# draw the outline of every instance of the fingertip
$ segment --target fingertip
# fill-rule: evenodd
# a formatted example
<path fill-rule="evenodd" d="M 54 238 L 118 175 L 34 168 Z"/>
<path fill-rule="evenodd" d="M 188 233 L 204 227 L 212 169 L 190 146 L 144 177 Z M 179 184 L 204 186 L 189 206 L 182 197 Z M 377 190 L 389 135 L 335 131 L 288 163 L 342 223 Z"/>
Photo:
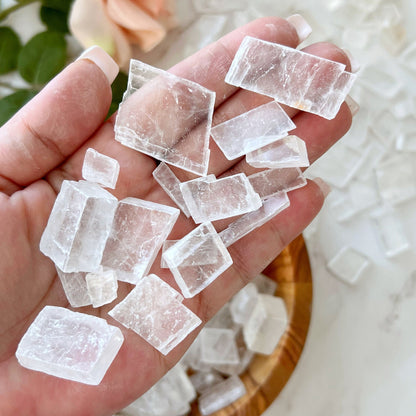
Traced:
<path fill-rule="evenodd" d="M 299 43 L 301 43 L 309 37 L 312 32 L 312 28 L 303 16 L 299 14 L 295 14 L 290 16 L 286 19 L 293 27 L 294 27 L 297 33 L 299 39 Z"/>
<path fill-rule="evenodd" d="M 313 181 L 319 188 L 324 198 L 324 199 L 328 196 L 332 189 L 331 188 L 322 178 L 318 177 L 317 177 L 313 179 Z"/>

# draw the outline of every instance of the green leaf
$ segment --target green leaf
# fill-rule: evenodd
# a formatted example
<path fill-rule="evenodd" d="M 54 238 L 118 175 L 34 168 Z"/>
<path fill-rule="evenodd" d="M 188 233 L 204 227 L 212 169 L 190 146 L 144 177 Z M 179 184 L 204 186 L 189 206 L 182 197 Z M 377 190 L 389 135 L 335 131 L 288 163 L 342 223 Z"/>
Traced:
<path fill-rule="evenodd" d="M 66 42 L 63 34 L 61 33 L 47 31 L 36 35 L 21 49 L 18 59 L 18 69 L 22 77 L 27 81 L 36 85 L 45 84 L 64 68 L 66 61 Z"/>
<path fill-rule="evenodd" d="M 67 22 L 68 18 L 68 14 L 59 10 L 43 6 L 42 6 L 40 10 L 40 16 L 42 21 L 47 27 L 50 31 L 54 31 L 58 32 L 67 33 L 70 31 L 69 30 Z"/>
<path fill-rule="evenodd" d="M 13 70 L 16 69 L 17 63 L 17 57 L 19 52 L 21 48 L 21 44 L 18 36 L 11 28 L 7 27 L 0 27 L 0 74 L 4 74 Z"/>
<path fill-rule="evenodd" d="M 61 12 L 68 13 L 70 9 L 71 3 L 72 5 L 73 0 L 42 0 L 42 5 L 48 8 L 49 8 L 61 11 Z"/>
<path fill-rule="evenodd" d="M 114 112 L 118 110 L 118 107 L 121 101 L 122 101 L 123 95 L 127 87 L 128 76 L 121 71 L 113 82 L 111 86 L 112 90 L 112 101 L 107 117 L 110 117 Z"/>
<path fill-rule="evenodd" d="M 0 99 L 0 127 L 6 122 L 25 104 L 32 98 L 37 94 L 37 91 L 27 90 L 21 90 L 17 92 Z"/>

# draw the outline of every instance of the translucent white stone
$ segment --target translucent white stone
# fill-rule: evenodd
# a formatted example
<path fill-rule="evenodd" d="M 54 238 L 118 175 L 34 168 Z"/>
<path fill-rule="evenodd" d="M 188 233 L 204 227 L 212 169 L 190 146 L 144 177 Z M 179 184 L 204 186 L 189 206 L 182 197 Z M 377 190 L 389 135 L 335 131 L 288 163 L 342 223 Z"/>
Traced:
<path fill-rule="evenodd" d="M 412 134 L 401 134 L 397 137 L 396 144 L 396 149 L 400 151 L 411 152 L 416 152 L 416 132 Z"/>
<path fill-rule="evenodd" d="M 230 329 L 208 328 L 204 328 L 201 332 L 201 359 L 204 363 L 213 364 L 238 364 L 239 360 L 238 352 L 235 340 L 235 335 L 234 331 Z"/>
<path fill-rule="evenodd" d="M 400 121 L 392 114 L 390 110 L 384 110 L 375 114 L 371 123 L 371 130 L 375 133 L 378 138 L 387 148 L 391 146 L 398 134 L 401 129 Z"/>
<path fill-rule="evenodd" d="M 134 289 L 128 294 L 126 298 L 114 307 L 109 313 L 109 315 L 138 334 L 150 344 L 164 355 L 168 354 L 176 346 L 192 331 L 201 324 L 201 320 L 190 310 L 181 303 L 183 299 L 181 295 L 153 273 L 139 281 Z"/>
<path fill-rule="evenodd" d="M 31 325 L 21 340 L 16 351 L 16 357 L 21 365 L 30 369 L 47 373 L 54 376 L 87 384 L 96 385 L 100 383 L 123 343 L 123 336 L 119 328 L 107 324 L 104 319 L 93 316 L 75 312 L 57 306 L 45 306 Z"/>
<path fill-rule="evenodd" d="M 180 187 L 185 201 L 193 219 L 197 224 L 208 221 L 213 221 L 243 214 L 258 209 L 261 205 L 261 200 L 258 194 L 255 193 L 249 181 L 244 173 L 238 174 L 218 179 L 214 181 L 208 178 L 204 179 L 200 178 L 181 183 Z"/>
<path fill-rule="evenodd" d="M 209 161 L 209 133 L 211 125 L 215 99 L 215 93 L 193 82 L 179 77 L 136 60 L 131 60 L 128 87 L 118 111 L 115 127 L 116 140 L 125 145 L 162 161 L 199 175 L 206 175 Z"/>
<path fill-rule="evenodd" d="M 344 71 L 345 65 L 309 54 L 278 44 L 265 41 L 246 36 L 240 46 L 225 79 L 227 83 L 262 94 L 269 96 L 281 103 L 306 111 L 317 114 L 328 119 L 334 118 L 355 80 L 356 75 Z"/>
<path fill-rule="evenodd" d="M 86 280 L 88 295 L 92 303 L 92 307 L 99 307 L 106 304 L 110 303 L 117 298 L 117 292 L 118 286 L 116 273 L 112 269 L 111 270 L 93 273 L 88 273 L 86 276 Z"/>
<path fill-rule="evenodd" d="M 249 111 L 215 126 L 211 130 L 211 135 L 228 160 L 232 160 L 254 150 L 258 149 L 286 136 L 288 132 L 296 127 L 291 119 L 277 102 L 273 101 L 255 108 Z"/>
<path fill-rule="evenodd" d="M 413 42 L 404 50 L 400 57 L 400 60 L 404 66 L 406 66 L 411 69 L 411 70 L 416 71 L 416 42 Z"/>
<path fill-rule="evenodd" d="M 358 169 L 354 168 L 354 176 L 366 180 L 372 180 L 374 177 L 374 169 L 378 166 L 380 162 L 385 156 L 387 152 L 386 148 L 380 144 L 375 141 L 374 137 L 371 137 L 371 141 L 363 150 L 364 158 L 359 162 Z M 374 136 L 371 133 L 370 136 Z"/>
<path fill-rule="evenodd" d="M 247 346 L 252 351 L 263 354 L 271 354 L 276 347 L 281 337 L 285 332 L 288 321 L 285 305 L 282 299 L 271 295 L 259 294 L 256 305 L 249 319 L 243 327 L 244 338 Z"/>
<path fill-rule="evenodd" d="M 378 62 L 377 64 L 373 64 L 366 66 L 360 70 L 359 82 L 367 89 L 373 93 L 383 97 L 392 98 L 398 93 L 402 86 L 398 78 L 393 75 L 390 71 L 391 66 L 387 63 L 385 66 L 384 63 Z"/>
<path fill-rule="evenodd" d="M 236 334 L 240 328 L 240 325 L 235 324 L 231 314 L 230 308 L 230 304 L 226 303 L 206 324 L 206 327 L 210 328 L 225 329 L 232 329 Z"/>
<path fill-rule="evenodd" d="M 191 368 L 196 371 L 210 371 L 212 367 L 208 364 L 202 363 L 201 358 L 201 338 L 199 334 L 191 345 L 186 352 L 181 361 L 181 364 Z"/>
<path fill-rule="evenodd" d="M 221 0 L 194 0 L 193 3 L 196 11 L 200 13 L 224 13 L 232 11 L 244 9 L 247 3 L 246 0 L 229 0 L 225 2 Z"/>
<path fill-rule="evenodd" d="M 207 222 L 202 224 L 192 231 L 163 253 L 163 259 L 169 267 L 177 283 L 185 297 L 193 297 L 214 281 L 218 276 L 231 266 L 232 262 L 231 257 L 211 223 Z M 205 258 L 205 252 L 209 252 L 215 261 L 209 264 L 202 264 L 201 257 Z"/>
<path fill-rule="evenodd" d="M 352 124 L 350 129 L 343 138 L 343 140 L 347 146 L 354 148 L 362 147 L 367 139 L 367 133 L 370 123 L 370 118 L 371 112 L 366 107 L 361 107 L 354 117 L 354 120 Z"/>
<path fill-rule="evenodd" d="M 103 267 L 115 270 L 119 280 L 135 284 L 148 272 L 155 258 L 163 243 L 168 236 L 179 215 L 179 209 L 139 199 L 129 197 L 119 202 L 114 218 L 110 234 L 106 244 L 101 263 Z"/>
<path fill-rule="evenodd" d="M 162 161 L 158 166 L 152 173 L 154 178 L 164 190 L 173 201 L 181 210 L 187 217 L 191 216 L 183 198 L 182 193 L 180 189 L 180 182 L 179 180 L 168 166 Z"/>
<path fill-rule="evenodd" d="M 72 307 L 80 307 L 90 305 L 91 301 L 88 295 L 87 289 L 86 278 L 86 272 L 79 272 L 67 273 L 63 272 L 57 267 L 57 273 L 60 279 L 66 296 L 69 302 Z"/>
<path fill-rule="evenodd" d="M 108 188 L 115 189 L 120 170 L 120 166 L 118 161 L 112 158 L 102 154 L 95 150 L 96 149 L 88 148 L 86 152 L 82 169 L 82 177 L 87 181 L 98 183 L 100 185 Z"/>
<path fill-rule="evenodd" d="M 117 204 L 117 199 L 97 184 L 83 181 L 78 182 L 70 181 L 64 181 L 56 200 L 40 242 L 40 251 L 52 259 L 58 268 L 67 273 L 72 272 L 92 272 L 98 269 L 106 241 L 110 231 Z"/>
<path fill-rule="evenodd" d="M 207 388 L 211 387 L 224 380 L 224 377 L 217 372 L 212 370 L 210 371 L 198 371 L 191 375 L 190 379 L 195 389 L 199 393 L 203 393 Z"/>
<path fill-rule="evenodd" d="M 355 284 L 362 275 L 366 269 L 370 266 L 370 262 L 367 257 L 357 250 L 351 247 L 347 246 L 341 249 L 327 264 L 328 269 L 338 278 L 345 283 L 352 285 Z"/>
<path fill-rule="evenodd" d="M 265 224 L 265 223 L 290 206 L 290 202 L 286 192 L 280 192 L 263 201 L 262 207 L 255 211 L 246 214 L 240 217 L 228 225 L 229 226 L 219 233 L 219 235 L 225 246 L 228 247 L 257 228 Z"/>
<path fill-rule="evenodd" d="M 305 142 L 297 136 L 291 135 L 285 137 L 257 150 L 247 153 L 246 157 L 247 163 L 254 167 L 261 168 L 278 168 L 301 167 L 305 167 L 309 166 L 308 156 Z"/>
<path fill-rule="evenodd" d="M 230 302 L 230 309 L 234 322 L 239 324 L 243 324 L 247 321 L 251 314 L 257 302 L 258 291 L 256 285 L 253 283 L 249 283 L 235 295 L 233 297 Z"/>
<path fill-rule="evenodd" d="M 263 274 L 258 274 L 252 281 L 252 283 L 256 285 L 258 292 L 258 293 L 265 294 L 274 295 L 276 291 L 277 287 L 277 282 L 267 276 Z"/>
<path fill-rule="evenodd" d="M 241 397 L 245 395 L 246 391 L 244 384 L 239 377 L 235 376 L 227 379 L 220 383 L 205 390 L 199 399 L 199 409 L 202 415 L 209 415 L 225 407 L 232 403 Z"/>

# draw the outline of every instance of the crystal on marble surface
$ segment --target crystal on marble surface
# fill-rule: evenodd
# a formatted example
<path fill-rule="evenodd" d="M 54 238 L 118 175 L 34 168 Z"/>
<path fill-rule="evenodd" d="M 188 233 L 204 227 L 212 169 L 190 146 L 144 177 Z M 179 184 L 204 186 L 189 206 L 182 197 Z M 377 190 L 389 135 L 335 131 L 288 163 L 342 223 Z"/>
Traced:
<path fill-rule="evenodd" d="M 201 361 L 208 364 L 238 364 L 239 358 L 237 347 L 235 340 L 235 334 L 233 330 L 229 329 L 205 327 L 201 332 Z"/>
<path fill-rule="evenodd" d="M 173 201 L 181 210 L 188 218 L 190 214 L 183 197 L 182 193 L 180 189 L 180 182 L 179 180 L 168 166 L 168 165 L 163 162 L 161 162 L 158 166 L 152 173 L 154 178 Z"/>
<path fill-rule="evenodd" d="M 185 297 L 192 297 L 204 289 L 211 283 L 222 273 L 231 266 L 232 260 L 230 255 L 211 223 L 207 222 L 196 228 L 163 253 L 163 259 L 169 267 L 177 283 Z M 205 257 L 206 252 L 210 253 L 210 257 L 215 258 L 214 262 L 207 264 L 202 264 L 201 257 Z"/>
<path fill-rule="evenodd" d="M 197 392 L 201 394 L 207 389 L 223 381 L 224 377 L 214 370 L 208 371 L 198 371 L 190 376 L 190 380 L 194 387 Z"/>
<path fill-rule="evenodd" d="M 246 158 L 247 163 L 252 166 L 258 168 L 280 168 L 301 167 L 305 167 L 309 166 L 309 161 L 305 142 L 297 136 L 291 135 L 280 139 L 268 145 L 254 151 L 247 153 Z"/>
<path fill-rule="evenodd" d="M 246 214 L 240 217 L 228 225 L 229 226 L 219 233 L 219 235 L 225 246 L 228 247 L 254 230 L 265 224 L 265 223 L 290 206 L 290 202 L 286 192 L 280 192 L 263 201 L 262 207 L 255 211 Z"/>
<path fill-rule="evenodd" d="M 87 289 L 86 278 L 86 272 L 80 272 L 66 273 L 61 270 L 57 267 L 56 269 L 64 290 L 66 296 L 69 302 L 72 307 L 80 307 L 90 305 L 91 301 L 88 295 Z"/>
<path fill-rule="evenodd" d="M 100 383 L 123 343 L 123 336 L 119 328 L 107 324 L 104 319 L 93 316 L 71 311 L 64 308 L 53 306 L 45 306 L 31 325 L 19 343 L 16 353 L 16 357 L 21 365 L 32 370 L 44 372 L 54 376 L 87 384 L 96 385 Z"/>
<path fill-rule="evenodd" d="M 296 168 L 267 169 L 248 176 L 248 178 L 255 192 L 258 193 L 262 200 L 267 199 L 283 191 L 288 192 L 302 187 L 306 185 L 307 181 L 302 172 L 299 168 L 295 167 Z"/>
<path fill-rule="evenodd" d="M 251 351 L 263 354 L 271 354 L 276 347 L 281 337 L 285 332 L 288 321 L 286 309 L 284 302 L 281 298 L 263 294 L 259 294 L 256 305 L 254 308 L 250 317 L 243 327 L 244 338 L 247 346 Z"/>
<path fill-rule="evenodd" d="M 235 295 L 233 297 L 230 302 L 230 310 L 234 321 L 238 324 L 244 324 L 248 319 L 257 302 L 258 291 L 256 285 L 253 283 L 249 283 L 243 288 Z"/>
<path fill-rule="evenodd" d="M 253 284 L 255 284 L 259 293 L 264 294 L 274 295 L 276 291 L 277 287 L 277 282 L 267 276 L 263 274 L 258 274 L 252 281 Z"/>
<path fill-rule="evenodd" d="M 180 187 L 185 201 L 192 217 L 197 224 L 231 217 L 253 211 L 261 207 L 261 200 L 258 194 L 255 193 L 247 177 L 244 173 L 237 174 L 218 179 L 214 181 L 201 178 L 181 183 Z"/>
<path fill-rule="evenodd" d="M 289 131 L 295 129 L 295 125 L 287 114 L 277 102 L 273 101 L 255 108 L 236 117 L 217 125 L 211 129 L 211 135 L 228 160 L 233 160 L 247 153 L 258 149 L 286 136 Z"/>
<path fill-rule="evenodd" d="M 362 275 L 366 269 L 370 266 L 370 262 L 367 257 L 357 250 L 349 246 L 345 246 L 328 262 L 327 267 L 335 276 L 345 283 L 350 285 L 354 285 Z"/>
<path fill-rule="evenodd" d="M 84 181 L 64 181 L 56 200 L 40 242 L 40 249 L 42 253 L 51 258 L 59 269 L 66 273 L 73 272 L 92 272 L 98 269 L 117 205 L 117 199 L 97 184 Z"/>
<path fill-rule="evenodd" d="M 190 310 L 182 304 L 182 296 L 156 275 L 151 274 L 139 281 L 134 289 L 128 294 L 126 298 L 114 307 L 108 314 L 126 327 L 131 329 L 142 337 L 150 344 L 164 355 L 168 354 L 171 350 L 175 347 L 192 331 L 201 324 L 201 320 Z"/>
<path fill-rule="evenodd" d="M 117 160 L 102 154 L 95 150 L 96 149 L 88 148 L 86 152 L 82 169 L 82 177 L 87 181 L 93 182 L 108 188 L 115 189 L 120 170 L 120 166 Z"/>
<path fill-rule="evenodd" d="M 241 397 L 245 395 L 246 391 L 244 384 L 239 377 L 235 376 L 227 379 L 205 390 L 199 399 L 199 409 L 202 415 L 209 415 L 225 407 L 232 403 Z"/>
<path fill-rule="evenodd" d="M 110 303 L 117 298 L 117 293 L 118 287 L 116 271 L 112 270 L 103 271 L 92 273 L 88 273 L 86 276 L 86 283 L 87 287 L 88 295 L 94 308 Z"/>
<path fill-rule="evenodd" d="M 334 118 L 355 80 L 357 75 L 345 72 L 345 65 L 309 54 L 289 47 L 246 36 L 235 56 L 231 66 L 224 80 L 229 84 L 272 97 L 278 102 L 331 119 Z"/>
<path fill-rule="evenodd" d="M 127 146 L 172 165 L 199 175 L 206 175 L 209 161 L 209 136 L 215 99 L 215 93 L 193 82 L 176 76 L 168 72 L 158 69 L 136 60 L 131 60 L 128 85 L 118 112 L 115 125 L 116 140 Z"/>
<path fill-rule="evenodd" d="M 104 250 L 101 263 L 103 267 L 115 270 L 119 280 L 135 284 L 148 272 L 159 250 L 171 231 L 179 215 L 179 209 L 135 198 L 129 197 L 119 202 L 115 213 L 111 231 Z"/>

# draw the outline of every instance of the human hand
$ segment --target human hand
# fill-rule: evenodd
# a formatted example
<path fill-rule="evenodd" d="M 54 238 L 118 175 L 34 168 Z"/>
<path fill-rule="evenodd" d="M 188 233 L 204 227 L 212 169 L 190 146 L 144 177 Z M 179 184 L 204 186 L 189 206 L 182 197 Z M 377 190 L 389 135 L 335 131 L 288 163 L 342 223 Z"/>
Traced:
<path fill-rule="evenodd" d="M 114 140 L 114 117 L 104 122 L 111 99 L 110 83 L 103 71 L 89 59 L 80 59 L 70 65 L 10 121 L 0 129 L 0 227 L 2 234 L 0 245 L 0 415 L 109 415 L 122 408 L 150 388 L 184 353 L 196 335 L 197 330 L 165 357 L 134 333 L 121 326 L 106 313 L 129 292 L 131 285 L 119 285 L 118 301 L 100 308 L 83 307 L 76 310 L 106 318 L 110 324 L 120 326 L 126 340 L 100 385 L 91 386 L 69 381 L 26 369 L 19 365 L 14 354 L 18 343 L 31 322 L 46 304 L 69 307 L 52 262 L 39 251 L 39 242 L 63 179 L 80 180 L 82 164 L 86 149 L 91 147 L 119 161 L 122 169 L 114 195 L 120 198 L 131 196 L 168 205 L 174 204 L 151 176 L 156 164 L 154 159 L 123 146 Z M 234 264 L 200 294 L 183 302 L 205 322 L 240 289 L 267 266 L 309 223 L 320 210 L 326 191 L 311 180 L 308 185 L 289 194 L 291 206 L 268 223 L 229 247 Z M 267 102 L 269 98 L 225 84 L 224 78 L 241 41 L 247 35 L 293 47 L 300 43 L 295 28 L 285 20 L 276 18 L 262 18 L 235 31 L 172 68 L 172 73 L 196 82 L 217 93 L 213 125 L 217 124 Z M 348 131 L 351 121 L 351 113 L 345 102 L 336 117 L 331 121 L 290 108 L 285 108 L 297 127 L 294 133 L 306 141 L 311 163 Z M 209 172 L 218 176 L 243 172 L 249 174 L 256 171 L 242 160 L 228 161 L 212 140 Z M 334 45 L 323 43 L 305 48 L 310 53 L 341 62 L 350 70 L 350 64 L 345 53 Z M 181 238 L 196 226 L 193 221 L 181 215 L 169 238 Z M 151 270 L 172 285 L 176 286 L 172 276 L 166 269 L 160 269 L 157 260 Z M 189 179 L 188 173 L 181 171 L 181 180 Z"/>

